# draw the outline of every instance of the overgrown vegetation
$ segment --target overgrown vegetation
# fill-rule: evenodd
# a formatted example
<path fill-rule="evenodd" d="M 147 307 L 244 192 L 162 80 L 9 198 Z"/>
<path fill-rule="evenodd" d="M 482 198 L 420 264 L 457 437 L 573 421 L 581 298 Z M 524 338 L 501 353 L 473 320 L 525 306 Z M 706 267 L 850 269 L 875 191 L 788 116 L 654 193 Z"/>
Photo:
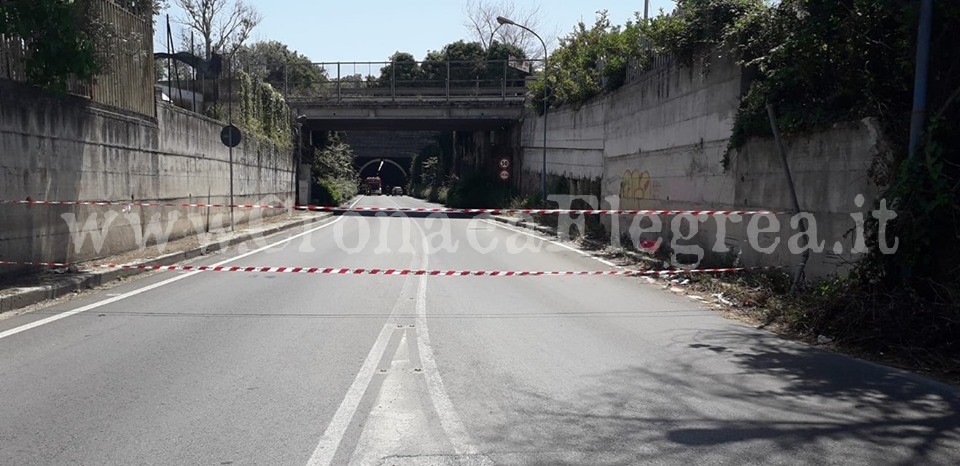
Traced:
<path fill-rule="evenodd" d="M 726 30 L 727 38 L 736 45 L 741 61 L 757 73 L 737 114 L 734 147 L 749 137 L 769 135 L 765 106 L 769 101 L 778 111 L 778 123 L 787 134 L 805 132 L 868 116 L 880 120 L 890 153 L 879 155 L 873 176 L 878 185 L 887 187 L 883 197 L 898 214 L 886 234 L 900 241 L 896 254 L 885 254 L 877 222 L 871 221 L 870 252 L 848 279 L 824 284 L 812 291 L 820 304 L 797 316 L 795 323 L 818 332 L 829 332 L 848 343 L 874 351 L 927 351 L 943 354 L 960 354 L 960 283 L 960 252 L 948 246 L 960 238 L 960 166 L 953 162 L 960 159 L 960 109 L 955 98 L 960 90 L 960 70 L 953 32 L 960 26 L 960 3 L 936 2 L 930 64 L 929 97 L 931 111 L 921 153 L 908 160 L 906 147 L 912 103 L 919 3 L 890 0 L 850 0 L 835 2 L 781 1 L 776 7 L 755 9 L 739 18 Z"/>
<path fill-rule="evenodd" d="M 492 174 L 481 171 L 475 171 L 458 180 L 451 186 L 447 194 L 445 205 L 454 208 L 502 208 L 509 204 L 513 196 L 513 191 L 509 184 L 496 181 Z"/>
<path fill-rule="evenodd" d="M 770 136 L 766 104 L 775 106 L 781 131 L 788 136 L 806 133 L 871 116 L 881 123 L 887 153 L 879 154 L 872 172 L 876 185 L 886 188 L 883 197 L 898 215 L 887 228 L 888 247 L 897 237 L 899 249 L 894 255 L 882 253 L 877 220 L 869 218 L 869 253 L 848 278 L 822 282 L 777 305 L 770 315 L 802 333 L 831 335 L 846 344 L 873 352 L 960 355 L 960 249 L 952 247 L 960 237 L 960 131 L 960 64 L 954 31 L 960 30 L 960 2 L 935 2 L 931 50 L 927 126 L 918 156 L 907 158 L 920 2 L 893 0 L 784 0 L 766 3 L 759 0 L 685 0 L 675 13 L 616 27 L 602 13 L 593 27 L 579 25 L 549 59 L 550 105 L 580 105 L 588 99 L 619 86 L 623 61 L 603 60 L 619 52 L 642 71 L 654 54 L 670 54 L 682 64 L 708 63 L 707 55 L 732 53 L 744 67 L 749 84 L 736 117 L 731 149 L 739 148 L 748 138 Z M 542 82 L 533 91 L 535 102 L 542 108 L 545 92 Z"/>
<path fill-rule="evenodd" d="M 236 53 L 235 58 L 236 67 L 250 75 L 252 79 L 258 79 L 271 85 L 276 90 L 301 97 L 312 97 L 324 95 L 324 84 L 329 81 L 325 70 L 319 65 L 313 64 L 309 58 L 289 48 L 286 44 L 275 40 L 264 40 L 240 46 Z"/>
<path fill-rule="evenodd" d="M 411 53 L 397 52 L 389 57 L 391 63 L 381 68 L 380 76 L 375 81 L 375 86 L 386 87 L 393 85 L 400 87 L 443 87 L 447 85 L 448 69 L 447 62 L 450 62 L 449 72 L 450 86 L 456 88 L 499 85 L 506 78 L 510 82 L 523 83 L 525 72 L 508 66 L 506 61 L 512 57 L 522 60 L 526 57 L 522 50 L 514 46 L 495 42 L 486 48 L 479 42 L 466 42 L 461 40 L 446 45 L 440 51 L 430 51 L 419 64 Z"/>
<path fill-rule="evenodd" d="M 624 85 L 629 61 L 646 60 L 650 53 L 643 45 L 640 32 L 641 24 L 630 21 L 624 27 L 613 25 L 605 11 L 600 11 L 594 25 L 589 27 L 581 21 L 572 32 L 560 40 L 560 46 L 548 57 L 546 73 L 550 92 L 547 98 L 547 88 L 542 80 L 531 83 L 530 92 L 534 104 L 541 112 L 546 98 L 549 105 L 568 104 L 578 106 L 602 92 L 615 89 Z"/>
<path fill-rule="evenodd" d="M 341 137 L 338 133 L 332 132 L 327 134 L 325 144 L 321 149 L 312 151 L 307 158 L 312 160 L 312 176 L 315 181 L 314 202 L 320 205 L 339 206 L 357 194 L 358 190 L 358 176 L 353 167 L 354 154 L 352 149 Z"/>
<path fill-rule="evenodd" d="M 5 0 L 0 3 L 0 35 L 22 39 L 27 57 L 26 66 L 27 79 L 29 83 L 59 92 L 65 92 L 69 81 L 73 79 L 89 83 L 109 66 L 111 54 L 117 52 L 106 46 L 117 35 L 113 27 L 101 17 L 99 6 L 95 0 Z M 132 7 L 148 14 L 157 11 L 158 3 L 151 0 L 132 1 Z"/>
<path fill-rule="evenodd" d="M 293 147 L 293 129 L 289 108 L 283 98 L 282 94 L 268 84 L 259 79 L 254 79 L 242 71 L 236 71 L 235 79 L 239 89 L 235 90 L 236 104 L 233 108 L 234 114 L 232 120 L 234 124 L 243 130 L 245 135 L 267 140 L 282 149 L 289 149 Z M 217 107 L 222 110 L 223 104 Z M 222 115 L 212 115 L 218 118 Z"/>

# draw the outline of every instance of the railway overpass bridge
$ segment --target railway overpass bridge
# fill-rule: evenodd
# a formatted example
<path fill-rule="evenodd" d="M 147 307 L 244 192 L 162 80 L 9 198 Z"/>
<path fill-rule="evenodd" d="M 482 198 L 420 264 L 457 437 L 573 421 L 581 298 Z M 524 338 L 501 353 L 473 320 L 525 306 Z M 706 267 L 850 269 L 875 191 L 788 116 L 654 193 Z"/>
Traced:
<path fill-rule="evenodd" d="M 305 126 L 312 130 L 329 131 L 461 131 L 502 129 L 518 122 L 522 117 L 527 91 L 526 81 L 530 78 L 530 66 L 505 60 L 482 62 L 343 62 L 314 64 L 330 75 L 329 80 L 312 86 L 288 85 L 287 101 L 301 115 L 307 116 Z"/>
<path fill-rule="evenodd" d="M 340 62 L 312 64 L 318 69 L 322 69 L 328 78 L 324 82 L 308 84 L 288 81 L 285 93 L 288 102 L 298 115 L 303 115 L 302 125 L 305 132 L 344 131 L 356 154 L 355 166 L 363 177 L 379 173 L 385 175 L 385 182 L 395 186 L 405 184 L 410 157 L 428 145 L 436 134 L 447 132 L 474 133 L 481 132 L 507 134 L 523 117 L 532 65 L 508 60 L 481 62 L 434 61 L 414 62 Z M 490 136 L 490 140 L 506 141 L 510 138 Z"/>

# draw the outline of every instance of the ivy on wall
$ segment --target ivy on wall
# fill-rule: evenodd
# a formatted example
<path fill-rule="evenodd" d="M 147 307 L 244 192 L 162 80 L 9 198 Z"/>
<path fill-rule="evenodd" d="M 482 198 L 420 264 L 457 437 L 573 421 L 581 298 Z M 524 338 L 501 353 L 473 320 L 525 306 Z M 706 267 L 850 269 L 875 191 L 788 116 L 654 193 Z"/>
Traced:
<path fill-rule="evenodd" d="M 241 128 L 247 134 L 258 138 L 267 140 L 281 148 L 288 149 L 293 146 L 293 124 L 290 117 L 291 113 L 281 93 L 274 89 L 271 85 L 260 80 L 251 78 L 249 74 L 242 71 L 237 71 L 235 78 L 238 88 L 233 97 L 236 101 L 238 107 L 234 109 L 234 124 Z"/>

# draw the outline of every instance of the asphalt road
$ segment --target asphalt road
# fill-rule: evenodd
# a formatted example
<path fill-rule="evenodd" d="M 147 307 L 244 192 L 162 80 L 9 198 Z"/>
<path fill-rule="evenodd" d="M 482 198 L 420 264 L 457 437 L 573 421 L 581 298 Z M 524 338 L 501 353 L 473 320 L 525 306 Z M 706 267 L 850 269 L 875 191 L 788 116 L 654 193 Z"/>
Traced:
<path fill-rule="evenodd" d="M 723 318 L 694 301 L 632 277 L 407 277 L 163 272 L 29 313 L 0 320 L 0 464 L 636 464 L 960 464 L 960 391 L 934 381 L 786 341 Z M 333 217 L 309 227 L 194 261 L 232 265 L 499 270 L 605 270 L 610 266 L 551 242 L 482 219 L 379 218 L 348 216 Z M 360 204 L 368 206 L 421 206 L 421 201 L 398 197 L 367 197 Z"/>

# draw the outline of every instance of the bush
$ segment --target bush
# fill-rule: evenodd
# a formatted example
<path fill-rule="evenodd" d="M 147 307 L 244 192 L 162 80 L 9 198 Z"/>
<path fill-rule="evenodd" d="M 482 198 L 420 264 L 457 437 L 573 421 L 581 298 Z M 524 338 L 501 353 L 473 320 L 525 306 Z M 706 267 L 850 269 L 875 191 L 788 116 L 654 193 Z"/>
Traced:
<path fill-rule="evenodd" d="M 511 190 L 508 184 L 496 181 L 493 177 L 480 172 L 475 172 L 452 184 L 447 194 L 445 204 L 453 208 L 500 208 L 508 204 L 511 197 Z"/>
<path fill-rule="evenodd" d="M 612 25 L 605 11 L 600 11 L 594 24 L 589 28 L 582 22 L 566 37 L 561 40 L 560 46 L 548 59 L 549 105 L 564 104 L 581 105 L 591 98 L 604 92 L 621 87 L 625 81 L 627 68 L 629 60 L 645 61 L 650 54 L 641 47 L 640 23 L 629 22 L 623 27 Z M 530 85 L 530 95 L 533 106 L 542 113 L 547 94 L 544 82 L 540 80 Z"/>
<path fill-rule="evenodd" d="M 348 201 L 356 195 L 358 191 L 356 183 L 352 180 L 340 179 L 318 178 L 315 185 L 316 190 L 315 197 L 315 202 L 318 205 L 331 206 L 338 206 Z"/>

